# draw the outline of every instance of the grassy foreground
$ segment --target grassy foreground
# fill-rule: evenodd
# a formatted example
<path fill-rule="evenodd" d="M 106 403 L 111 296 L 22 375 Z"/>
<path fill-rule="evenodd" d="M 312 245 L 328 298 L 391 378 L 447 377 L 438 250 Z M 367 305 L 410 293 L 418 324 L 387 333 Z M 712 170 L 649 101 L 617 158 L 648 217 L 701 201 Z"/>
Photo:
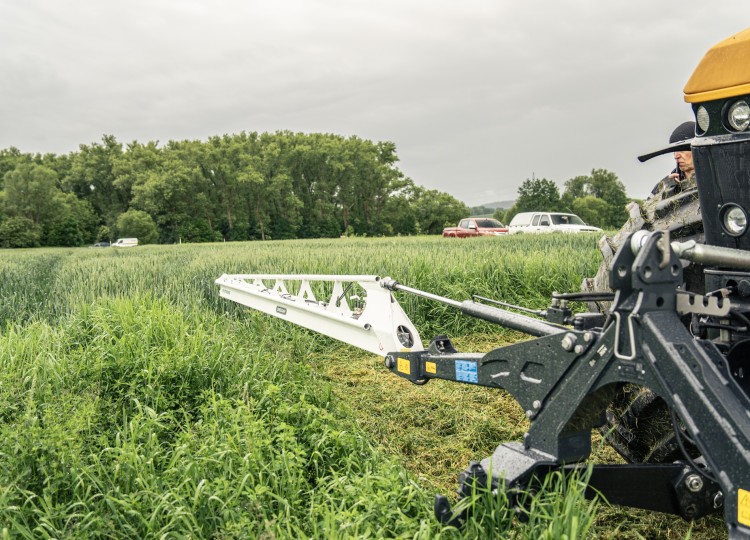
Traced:
<path fill-rule="evenodd" d="M 675 518 L 610 508 L 580 499 L 581 481 L 562 483 L 553 477 L 550 488 L 528 502 L 529 520 L 520 522 L 502 498 L 477 495 L 480 511 L 461 531 L 441 527 L 432 516 L 432 497 L 455 490 L 455 475 L 471 461 L 488 456 L 499 442 L 520 438 L 527 424 L 516 403 L 502 392 L 438 381 L 418 388 L 388 374 L 378 358 L 219 299 L 213 280 L 224 273 L 325 273 L 389 275 L 410 286 L 458 299 L 477 294 L 538 308 L 545 308 L 552 290 L 578 290 L 582 276 L 594 274 L 599 260 L 593 236 L 553 236 L 452 240 L 437 238 L 349 239 L 142 247 L 134 249 L 49 249 L 0 252 L 0 527 L 3 535 L 15 538 L 367 538 L 582 538 L 587 537 L 666 538 L 718 538 L 725 535 L 721 520 L 704 521 L 692 528 Z M 437 333 L 451 334 L 460 350 L 485 350 L 519 336 L 423 300 L 407 297 L 400 300 L 425 339 Z M 599 458 L 612 459 L 611 453 L 602 448 Z"/>

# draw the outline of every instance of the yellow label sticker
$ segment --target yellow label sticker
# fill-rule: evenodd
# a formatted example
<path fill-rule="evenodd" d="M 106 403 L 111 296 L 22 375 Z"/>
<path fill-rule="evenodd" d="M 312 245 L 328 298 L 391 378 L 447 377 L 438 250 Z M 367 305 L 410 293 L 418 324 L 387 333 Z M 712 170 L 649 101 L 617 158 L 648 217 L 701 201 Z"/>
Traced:
<path fill-rule="evenodd" d="M 406 359 L 399 358 L 398 361 L 397 366 L 397 370 L 402 373 L 406 374 L 410 374 L 410 361 Z"/>
<path fill-rule="evenodd" d="M 738 491 L 738 522 L 743 525 L 750 526 L 750 492 L 740 488 Z"/>
<path fill-rule="evenodd" d="M 425 364 L 425 368 L 426 372 L 434 374 L 436 374 L 436 363 L 432 362 L 426 362 Z"/>

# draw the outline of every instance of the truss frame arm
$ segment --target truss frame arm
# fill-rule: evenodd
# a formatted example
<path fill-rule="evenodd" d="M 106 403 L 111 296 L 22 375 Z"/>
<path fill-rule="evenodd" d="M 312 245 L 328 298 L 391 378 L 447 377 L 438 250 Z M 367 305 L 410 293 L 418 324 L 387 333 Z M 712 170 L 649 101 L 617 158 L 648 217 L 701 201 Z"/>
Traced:
<path fill-rule="evenodd" d="M 400 351 L 419 350 L 423 348 L 419 333 L 390 291 L 381 286 L 381 277 L 373 275 L 257 274 L 225 274 L 216 280 L 221 297 L 357 347 L 374 354 L 382 356 L 393 350 Z M 352 309 L 346 295 L 351 283 L 355 283 L 365 291 L 364 306 L 361 310 Z M 329 298 L 317 299 L 314 290 L 316 282 L 327 282 L 332 291 Z"/>

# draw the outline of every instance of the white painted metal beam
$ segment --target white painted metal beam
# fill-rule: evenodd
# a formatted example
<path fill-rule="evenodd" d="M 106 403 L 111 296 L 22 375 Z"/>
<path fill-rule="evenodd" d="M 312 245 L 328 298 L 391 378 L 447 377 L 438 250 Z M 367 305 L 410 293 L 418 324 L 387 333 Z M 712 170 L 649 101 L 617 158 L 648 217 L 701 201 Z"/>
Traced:
<path fill-rule="evenodd" d="M 368 275 L 352 275 L 224 274 L 214 282 L 220 287 L 220 296 L 227 299 L 344 342 L 381 356 L 391 352 L 420 350 L 424 348 L 418 332 L 390 291 L 382 287 L 380 277 Z M 331 294 L 329 298 L 317 299 L 314 292 L 317 282 L 326 282 Z M 351 284 L 358 284 L 358 292 L 364 291 L 364 299 L 361 294 L 347 297 Z M 352 307 L 350 301 L 359 304 Z"/>

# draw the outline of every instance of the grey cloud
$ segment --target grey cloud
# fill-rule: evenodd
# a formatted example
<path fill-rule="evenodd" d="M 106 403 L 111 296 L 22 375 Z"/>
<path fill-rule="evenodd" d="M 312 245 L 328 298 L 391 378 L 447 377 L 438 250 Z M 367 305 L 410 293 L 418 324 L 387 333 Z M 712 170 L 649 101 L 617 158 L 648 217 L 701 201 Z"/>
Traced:
<path fill-rule="evenodd" d="M 242 130 L 269 131 L 283 130 L 331 132 L 396 142 L 403 172 L 424 187 L 446 191 L 471 204 L 514 198 L 521 181 L 534 175 L 559 183 L 599 167 L 616 172 L 632 196 L 644 196 L 670 166 L 668 157 L 640 165 L 634 157 L 663 143 L 673 126 L 690 117 L 690 109 L 682 100 L 681 89 L 703 53 L 714 43 L 743 28 L 734 22 L 746 7 L 742 0 L 729 0 L 711 5 L 637 0 L 621 3 L 574 0 L 535 6 L 511 1 L 341 1 L 335 0 L 266 2 L 231 0 L 213 2 L 169 0 L 91 1 L 0 0 L 0 148 L 15 146 L 30 152 L 69 152 L 111 133 L 123 142 L 199 138 Z"/>

